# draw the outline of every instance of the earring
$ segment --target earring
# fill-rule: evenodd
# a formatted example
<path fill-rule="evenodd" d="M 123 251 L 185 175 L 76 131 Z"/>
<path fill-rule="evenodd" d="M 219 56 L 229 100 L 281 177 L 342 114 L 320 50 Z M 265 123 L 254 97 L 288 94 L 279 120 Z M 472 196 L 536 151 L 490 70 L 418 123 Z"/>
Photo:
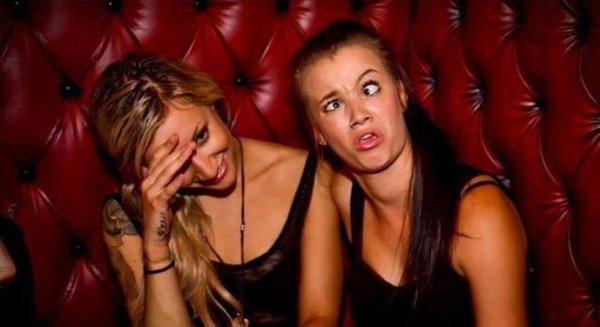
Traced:
<path fill-rule="evenodd" d="M 324 147 L 328 146 L 327 145 L 327 142 L 325 140 L 321 139 L 318 141 L 318 145 Z"/>

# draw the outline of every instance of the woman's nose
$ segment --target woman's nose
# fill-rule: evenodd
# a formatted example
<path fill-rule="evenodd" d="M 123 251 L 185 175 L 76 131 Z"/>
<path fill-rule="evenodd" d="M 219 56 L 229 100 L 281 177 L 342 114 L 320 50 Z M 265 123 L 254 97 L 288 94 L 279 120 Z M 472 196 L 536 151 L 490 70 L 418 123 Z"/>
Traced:
<path fill-rule="evenodd" d="M 360 102 L 355 102 L 350 105 L 350 128 L 354 129 L 363 125 L 371 119 L 370 113 L 366 107 Z"/>
<path fill-rule="evenodd" d="M 192 162 L 195 172 L 201 179 L 206 180 L 210 179 L 216 172 L 216 167 L 213 163 L 210 156 L 207 155 L 201 151 L 197 151 L 195 155 L 192 158 Z"/>

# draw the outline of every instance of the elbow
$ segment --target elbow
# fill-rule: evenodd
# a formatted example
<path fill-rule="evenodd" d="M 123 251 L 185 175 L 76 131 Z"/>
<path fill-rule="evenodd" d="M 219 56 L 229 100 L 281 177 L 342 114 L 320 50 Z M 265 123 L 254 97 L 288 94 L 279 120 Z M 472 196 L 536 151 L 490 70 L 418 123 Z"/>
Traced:
<path fill-rule="evenodd" d="M 4 285 L 9 282 L 16 276 L 17 270 L 13 263 L 0 267 L 0 285 Z"/>

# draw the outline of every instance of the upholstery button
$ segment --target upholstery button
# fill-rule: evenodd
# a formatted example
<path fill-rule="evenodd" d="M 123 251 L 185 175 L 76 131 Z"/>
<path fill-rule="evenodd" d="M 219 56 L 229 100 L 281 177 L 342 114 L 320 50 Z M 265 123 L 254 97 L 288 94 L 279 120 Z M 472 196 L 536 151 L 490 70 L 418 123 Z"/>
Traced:
<path fill-rule="evenodd" d="M 15 17 L 19 18 L 23 18 L 27 16 L 27 5 L 26 0 L 15 0 L 10 3 L 10 7 L 12 12 Z"/>
<path fill-rule="evenodd" d="M 234 80 L 236 85 L 241 86 L 243 86 L 247 84 L 247 81 L 244 75 L 240 74 L 237 74 Z"/>
<path fill-rule="evenodd" d="M 452 6 L 452 7 L 449 11 L 449 17 L 451 22 L 451 26 L 454 28 L 458 27 L 464 20 L 466 12 L 466 5 L 464 0 L 453 0 L 452 2 L 451 0 Z"/>
<path fill-rule="evenodd" d="M 200 11 L 205 10 L 208 6 L 210 1 L 208 0 L 195 0 L 195 5 L 196 9 Z"/>
<path fill-rule="evenodd" d="M 122 5 L 122 4 L 121 0 L 109 0 L 108 2 L 107 0 L 106 6 L 109 12 L 113 13 L 117 13 L 121 11 Z"/>
<path fill-rule="evenodd" d="M 358 12 L 364 9 L 365 5 L 365 4 L 363 0 L 352 0 L 351 5 L 351 6 L 353 12 Z"/>
<path fill-rule="evenodd" d="M 281 13 L 287 13 L 289 9 L 289 0 L 278 0 L 276 6 L 278 12 Z"/>
<path fill-rule="evenodd" d="M 545 108 L 546 104 L 545 100 L 541 98 L 536 98 L 533 103 L 533 109 L 542 110 Z"/>
<path fill-rule="evenodd" d="M 35 171 L 35 170 L 28 168 L 24 168 L 19 171 L 19 181 L 23 182 L 24 183 L 30 183 L 34 181 L 36 176 Z"/>
<path fill-rule="evenodd" d="M 435 88 L 437 83 L 437 79 L 435 75 L 431 75 L 431 76 L 425 78 L 426 82 L 431 88 Z"/>
<path fill-rule="evenodd" d="M 73 241 L 71 245 L 71 251 L 73 256 L 83 256 L 87 252 L 85 244 L 81 242 L 77 241 Z"/>
<path fill-rule="evenodd" d="M 523 15 L 519 14 L 520 15 L 516 15 L 514 21 L 516 25 L 521 25 L 525 24 L 525 19 Z"/>
<path fill-rule="evenodd" d="M 455 17 L 457 21 L 463 21 L 464 17 L 464 10 L 463 12 L 462 8 L 460 8 L 456 11 L 456 15 Z"/>
<path fill-rule="evenodd" d="M 591 26 L 589 18 L 588 13 L 584 11 L 581 11 L 577 13 L 579 14 L 578 18 L 576 31 L 578 36 L 579 36 L 579 40 L 586 40 L 588 37 L 590 33 Z"/>
<path fill-rule="evenodd" d="M 81 88 L 69 80 L 65 80 L 61 86 L 61 88 L 60 93 L 63 99 L 73 98 L 79 96 L 81 93 Z"/>
<path fill-rule="evenodd" d="M 480 85 L 477 87 L 477 91 L 482 98 L 486 96 L 487 94 L 487 89 L 484 85 Z"/>

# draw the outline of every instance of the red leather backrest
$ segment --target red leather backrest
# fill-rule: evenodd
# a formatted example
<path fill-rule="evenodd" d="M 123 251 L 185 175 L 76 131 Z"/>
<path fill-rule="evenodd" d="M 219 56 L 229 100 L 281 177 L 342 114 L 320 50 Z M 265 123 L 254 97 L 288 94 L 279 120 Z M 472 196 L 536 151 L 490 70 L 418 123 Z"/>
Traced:
<path fill-rule="evenodd" d="M 529 242 L 534 290 L 533 320 L 548 326 L 600 326 L 600 27 L 600 0 L 390 0 L 386 1 L 346 0 L 122 0 L 8 0 L 0 2 L 0 212 L 14 218 L 23 228 L 30 250 L 34 271 L 37 320 L 51 326 L 105 326 L 118 324 L 119 295 L 101 243 L 100 213 L 103 197 L 117 186 L 98 157 L 87 116 L 90 93 L 103 67 L 132 50 L 152 51 L 176 57 L 214 75 L 225 90 L 233 108 L 235 133 L 301 147 L 307 145 L 289 100 L 291 74 L 287 66 L 292 55 L 308 37 L 333 20 L 352 18 L 374 26 L 397 51 L 399 61 L 405 65 L 418 99 L 451 140 L 462 159 L 490 173 L 502 174 L 511 181 L 511 190 L 525 226 Z"/>

